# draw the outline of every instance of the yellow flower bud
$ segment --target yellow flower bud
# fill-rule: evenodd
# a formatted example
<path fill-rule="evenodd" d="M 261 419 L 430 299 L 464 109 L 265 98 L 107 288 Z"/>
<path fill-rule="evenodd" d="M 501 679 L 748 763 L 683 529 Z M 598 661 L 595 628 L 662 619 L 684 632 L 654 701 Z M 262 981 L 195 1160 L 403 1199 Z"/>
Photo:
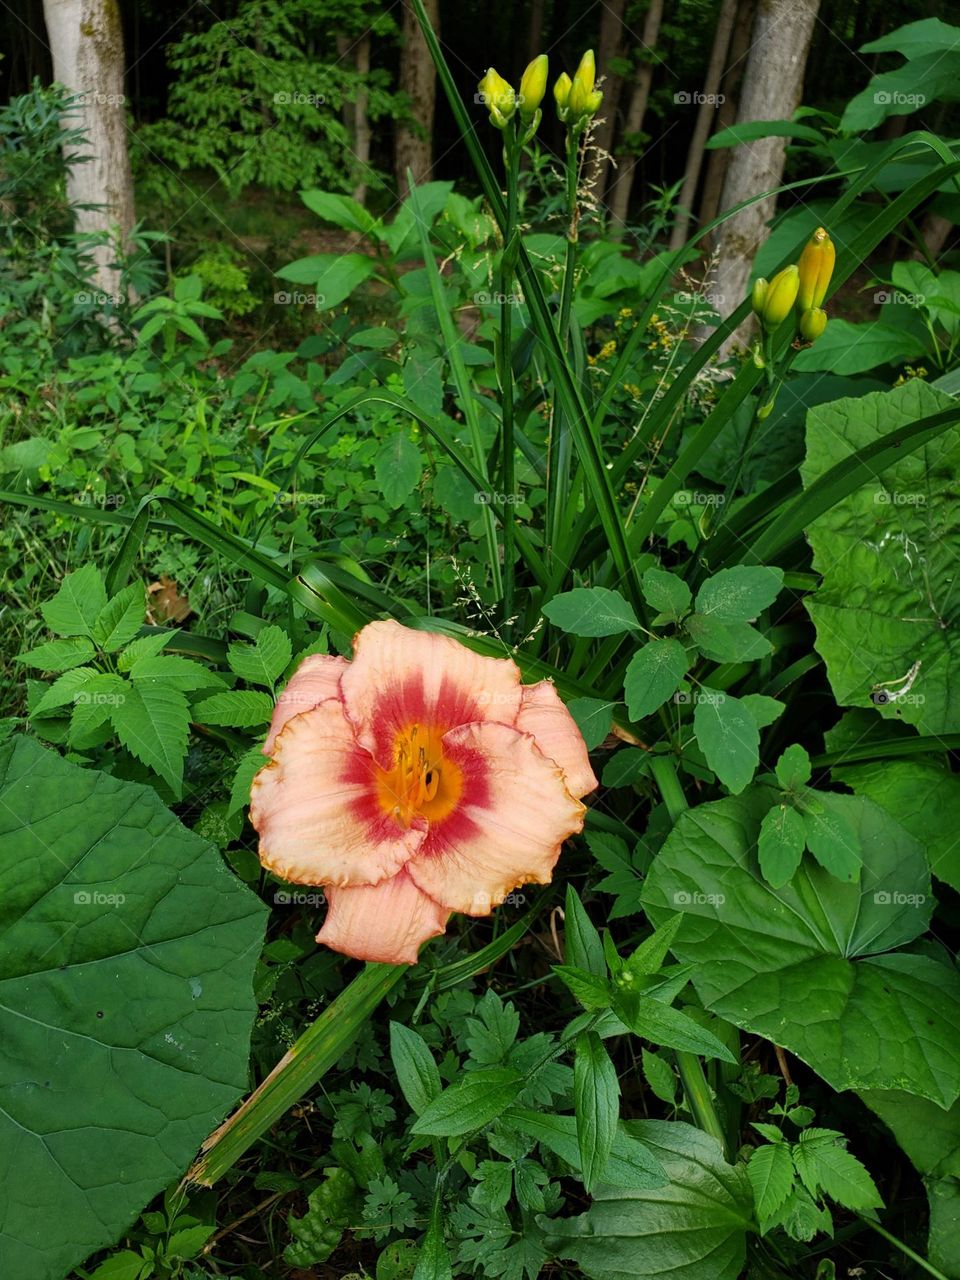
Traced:
<path fill-rule="evenodd" d="M 760 277 L 753 284 L 751 296 L 752 309 L 757 316 L 762 316 L 764 300 L 769 287 L 768 282 L 765 278 Z"/>
<path fill-rule="evenodd" d="M 557 108 L 558 116 L 561 121 L 566 121 L 568 112 L 568 102 L 572 82 L 567 72 L 562 72 L 554 84 L 553 92 Z"/>
<path fill-rule="evenodd" d="M 548 71 L 548 55 L 540 55 L 529 63 L 522 76 L 519 97 L 520 115 L 526 123 L 532 120 L 540 106 L 546 90 Z"/>
<path fill-rule="evenodd" d="M 572 81 L 567 104 L 571 120 L 577 121 L 591 118 L 599 107 L 602 95 L 595 91 L 595 79 L 596 73 L 594 52 L 588 49 L 583 55 Z"/>
<path fill-rule="evenodd" d="M 813 308 L 802 311 L 799 323 L 800 336 L 807 342 L 813 342 L 822 335 L 826 327 L 828 317 L 824 310 L 817 308 Z"/>
<path fill-rule="evenodd" d="M 815 232 L 803 250 L 799 261 L 799 283 L 798 306 L 802 312 L 820 308 L 825 297 L 834 268 L 835 260 L 835 248 L 826 230 L 821 226 Z"/>
<path fill-rule="evenodd" d="M 490 112 L 491 122 L 500 129 L 504 128 L 507 122 L 514 113 L 516 106 L 516 96 L 513 87 L 491 67 L 478 85 L 480 97 Z"/>
<path fill-rule="evenodd" d="M 762 310 L 760 314 L 762 323 L 767 330 L 773 331 L 787 318 L 796 303 L 799 286 L 799 269 L 794 263 L 780 270 L 770 281 L 765 294 Z"/>

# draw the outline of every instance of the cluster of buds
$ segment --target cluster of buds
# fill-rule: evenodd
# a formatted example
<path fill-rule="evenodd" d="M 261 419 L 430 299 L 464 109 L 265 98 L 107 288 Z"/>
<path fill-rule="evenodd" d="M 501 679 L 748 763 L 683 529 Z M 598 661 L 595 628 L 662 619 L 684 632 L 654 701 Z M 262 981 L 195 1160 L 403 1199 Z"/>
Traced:
<path fill-rule="evenodd" d="M 522 76 L 519 93 L 493 68 L 488 69 L 478 85 L 480 100 L 488 107 L 491 123 L 500 130 L 506 129 L 511 118 L 518 112 L 524 133 L 524 142 L 530 139 L 536 131 L 542 116 L 540 106 L 546 91 L 548 71 L 548 59 L 546 55 L 540 55 L 529 63 Z"/>
<path fill-rule="evenodd" d="M 603 93 L 595 88 L 596 76 L 595 56 L 591 49 L 584 53 L 572 80 L 564 71 L 555 82 L 553 91 L 559 119 L 573 129 L 581 128 L 594 117 L 602 102 Z"/>
<path fill-rule="evenodd" d="M 769 282 L 761 277 L 753 285 L 752 306 L 764 329 L 771 334 L 796 310 L 798 314 L 797 328 L 800 337 L 806 342 L 813 342 L 823 334 L 827 323 L 827 316 L 821 305 L 825 297 L 834 268 L 835 248 L 826 230 L 820 227 L 813 235 L 803 250 L 798 264 L 791 264 L 780 271 Z"/>

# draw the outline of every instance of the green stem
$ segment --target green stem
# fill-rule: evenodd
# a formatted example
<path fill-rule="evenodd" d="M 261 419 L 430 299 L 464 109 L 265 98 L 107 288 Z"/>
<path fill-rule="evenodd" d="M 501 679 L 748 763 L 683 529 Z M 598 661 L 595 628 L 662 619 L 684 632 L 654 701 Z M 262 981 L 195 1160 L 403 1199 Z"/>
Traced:
<path fill-rule="evenodd" d="M 514 276 L 512 257 L 517 226 L 517 195 L 520 147 L 514 124 L 510 123 L 504 134 L 507 196 L 507 214 L 504 232 L 504 247 L 501 259 L 501 328 L 500 341 L 501 369 L 502 477 L 504 500 L 502 519 L 504 566 L 503 622 L 505 638 L 509 640 L 512 630 L 515 571 L 515 452 L 512 353 L 512 291 Z"/>
<path fill-rule="evenodd" d="M 676 822 L 680 816 L 688 807 L 687 801 L 677 775 L 675 763 L 668 755 L 653 755 L 650 760 L 650 769 L 672 822 Z"/>
<path fill-rule="evenodd" d="M 860 1214 L 855 1214 L 859 1221 L 873 1230 L 887 1241 L 893 1245 L 916 1264 L 937 1280 L 948 1280 L 947 1276 L 918 1254 L 906 1244 L 878 1223 Z"/>
<path fill-rule="evenodd" d="M 715 1109 L 701 1061 L 697 1055 L 687 1052 L 675 1051 L 675 1057 L 685 1097 L 690 1111 L 700 1129 L 717 1140 L 726 1160 L 730 1158 L 727 1141 L 719 1118 Z"/>
<path fill-rule="evenodd" d="M 561 349 L 567 353 L 578 247 L 578 223 L 579 133 L 568 128 L 566 142 L 567 241 L 558 328 L 558 335 Z M 564 504 L 569 487 L 568 483 L 572 450 L 569 425 L 564 418 L 563 412 L 555 406 L 549 449 L 548 478 L 548 512 L 550 520 L 550 546 L 556 546 L 562 533 Z"/>

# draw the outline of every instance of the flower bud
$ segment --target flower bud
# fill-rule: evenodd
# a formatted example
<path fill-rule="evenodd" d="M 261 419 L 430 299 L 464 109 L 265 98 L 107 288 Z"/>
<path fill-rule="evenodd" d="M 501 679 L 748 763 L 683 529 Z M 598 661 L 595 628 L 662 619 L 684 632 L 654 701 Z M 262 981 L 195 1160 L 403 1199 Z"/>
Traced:
<path fill-rule="evenodd" d="M 799 262 L 799 282 L 798 305 L 802 312 L 820 308 L 825 297 L 834 268 L 835 260 L 835 248 L 826 230 L 821 226 L 815 232 L 802 251 Z"/>
<path fill-rule="evenodd" d="M 525 123 L 531 121 L 541 104 L 546 90 L 548 71 L 548 55 L 540 55 L 529 63 L 524 72 L 521 80 L 519 102 L 521 116 Z"/>
<path fill-rule="evenodd" d="M 566 72 L 562 72 L 555 82 L 553 91 L 559 119 L 563 122 L 567 121 L 569 96 L 572 83 L 569 76 Z"/>
<path fill-rule="evenodd" d="M 817 308 L 812 308 L 802 311 L 799 323 L 799 331 L 802 338 L 808 342 L 813 342 L 822 335 L 826 327 L 828 317 L 824 310 Z"/>
<path fill-rule="evenodd" d="M 752 309 L 757 316 L 761 316 L 765 297 L 769 288 L 768 281 L 764 278 L 760 277 L 753 284 L 751 296 Z"/>
<path fill-rule="evenodd" d="M 491 123 L 502 130 L 516 109 L 516 96 L 513 87 L 491 67 L 479 83 L 478 88 L 485 104 L 490 112 Z"/>
<path fill-rule="evenodd" d="M 567 104 L 570 119 L 575 122 L 588 120 L 596 113 L 602 100 L 602 93 L 595 90 L 595 58 L 592 49 L 584 53 L 572 80 Z"/>
<path fill-rule="evenodd" d="M 760 316 L 763 325 L 769 331 L 775 330 L 787 317 L 793 309 L 796 302 L 799 286 L 799 269 L 794 263 L 780 270 L 771 280 L 767 287 Z"/>

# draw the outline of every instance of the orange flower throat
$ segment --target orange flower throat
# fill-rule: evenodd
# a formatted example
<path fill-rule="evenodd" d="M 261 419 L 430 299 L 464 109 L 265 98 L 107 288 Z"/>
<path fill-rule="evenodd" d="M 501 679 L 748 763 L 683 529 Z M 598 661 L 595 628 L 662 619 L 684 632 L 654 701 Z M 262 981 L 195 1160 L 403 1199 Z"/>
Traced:
<path fill-rule="evenodd" d="M 416 816 L 434 823 L 444 819 L 455 809 L 463 789 L 463 775 L 458 765 L 443 753 L 442 738 L 445 730 L 437 727 L 428 728 L 416 723 L 398 733 L 394 742 L 394 765 L 388 770 L 380 769 L 377 781 L 377 798 L 384 811 L 394 816 L 402 826 L 409 827 Z"/>

